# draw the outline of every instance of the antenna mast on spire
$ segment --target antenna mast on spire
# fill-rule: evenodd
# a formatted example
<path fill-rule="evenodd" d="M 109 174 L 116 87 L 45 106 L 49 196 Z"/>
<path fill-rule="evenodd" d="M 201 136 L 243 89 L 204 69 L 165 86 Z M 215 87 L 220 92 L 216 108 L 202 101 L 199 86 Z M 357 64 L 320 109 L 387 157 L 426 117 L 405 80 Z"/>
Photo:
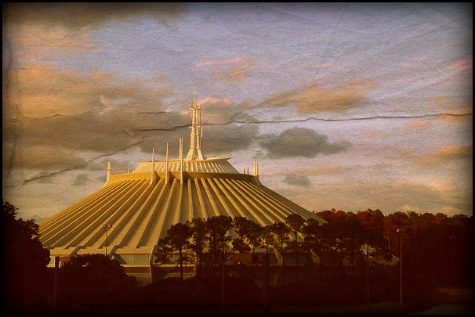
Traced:
<path fill-rule="evenodd" d="M 190 130 L 190 148 L 185 160 L 194 160 L 196 159 L 203 160 L 204 158 L 202 154 L 201 147 L 202 132 L 201 127 L 201 106 L 197 104 L 196 97 L 196 87 L 195 85 L 194 94 L 194 98 L 193 105 L 189 107 L 192 111 L 192 124 Z"/>

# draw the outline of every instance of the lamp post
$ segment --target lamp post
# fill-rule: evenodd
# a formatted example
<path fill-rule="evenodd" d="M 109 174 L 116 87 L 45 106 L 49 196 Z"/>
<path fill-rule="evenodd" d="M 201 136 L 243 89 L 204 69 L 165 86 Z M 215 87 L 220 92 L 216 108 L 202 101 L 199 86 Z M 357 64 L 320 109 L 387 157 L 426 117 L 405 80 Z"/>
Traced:
<path fill-rule="evenodd" d="M 369 246 L 367 242 L 366 244 L 366 279 L 367 297 L 367 313 L 370 314 L 370 294 L 369 277 L 369 260 L 370 262 L 369 253 Z"/>
<path fill-rule="evenodd" d="M 403 234 L 404 230 L 402 229 L 397 229 L 397 232 L 399 236 L 399 248 L 400 246 L 399 255 L 400 275 L 400 309 L 402 313 L 403 311 L 403 295 L 402 287 L 403 279 L 402 281 L 403 275 L 403 269 L 402 271 L 403 259 L 402 249 L 403 241 Z"/>
<path fill-rule="evenodd" d="M 105 232 L 106 237 L 105 238 L 105 253 L 106 257 L 108 255 L 107 248 L 107 242 L 108 232 L 112 227 L 112 225 L 110 224 L 105 224 L 104 223 L 103 228 Z"/>

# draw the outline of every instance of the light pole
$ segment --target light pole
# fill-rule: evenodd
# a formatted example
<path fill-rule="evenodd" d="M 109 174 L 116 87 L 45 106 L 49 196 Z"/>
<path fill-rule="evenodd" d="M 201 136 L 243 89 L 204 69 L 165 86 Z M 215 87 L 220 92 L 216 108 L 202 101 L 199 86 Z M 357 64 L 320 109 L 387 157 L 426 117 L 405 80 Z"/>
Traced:
<path fill-rule="evenodd" d="M 370 295 L 369 278 L 369 259 L 370 261 L 369 254 L 369 246 L 367 242 L 366 245 L 366 279 L 367 297 L 367 311 L 369 315 L 370 313 Z"/>
<path fill-rule="evenodd" d="M 403 311 L 403 297 L 402 293 L 403 279 L 402 281 L 403 275 L 403 269 L 402 271 L 403 260 L 402 256 L 403 256 L 402 252 L 403 238 L 403 234 L 404 230 L 402 229 L 397 229 L 397 232 L 399 236 L 399 248 L 400 246 L 399 255 L 400 275 L 400 309 L 402 313 Z"/>
<path fill-rule="evenodd" d="M 104 223 L 103 228 L 105 232 L 106 237 L 105 238 L 105 253 L 106 257 L 108 255 L 107 248 L 107 242 L 108 232 L 112 227 L 112 225 L 110 224 L 105 224 Z"/>

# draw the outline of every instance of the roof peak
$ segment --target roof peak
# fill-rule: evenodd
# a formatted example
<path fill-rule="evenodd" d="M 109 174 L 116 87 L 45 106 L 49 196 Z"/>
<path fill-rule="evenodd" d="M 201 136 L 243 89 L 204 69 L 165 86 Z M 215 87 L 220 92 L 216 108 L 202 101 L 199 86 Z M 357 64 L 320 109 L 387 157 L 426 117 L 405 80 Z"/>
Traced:
<path fill-rule="evenodd" d="M 205 158 L 202 153 L 201 145 L 202 145 L 203 132 L 201 124 L 201 105 L 198 104 L 196 98 L 196 85 L 194 91 L 194 96 L 193 105 L 188 106 L 192 111 L 192 120 L 190 130 L 190 147 L 187 155 L 185 160 L 204 160 Z"/>

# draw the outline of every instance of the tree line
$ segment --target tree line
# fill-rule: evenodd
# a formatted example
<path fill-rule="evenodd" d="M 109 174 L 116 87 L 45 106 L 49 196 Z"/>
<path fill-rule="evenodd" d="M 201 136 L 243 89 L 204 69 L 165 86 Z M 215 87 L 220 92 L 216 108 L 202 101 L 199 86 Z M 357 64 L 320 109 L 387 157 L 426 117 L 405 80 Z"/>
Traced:
<path fill-rule="evenodd" d="M 172 258 L 177 262 L 183 279 L 183 265 L 193 263 L 197 268 L 197 275 L 205 278 L 218 276 L 223 263 L 236 253 L 277 253 L 281 255 L 282 285 L 271 290 L 271 300 L 281 303 L 290 298 L 289 294 L 300 294 L 296 297 L 301 304 L 305 295 L 314 305 L 319 300 L 327 304 L 333 301 L 358 300 L 356 293 L 361 293 L 364 301 L 364 291 L 355 292 L 367 273 L 371 276 L 371 287 L 374 300 L 397 297 L 399 265 L 385 265 L 403 252 L 405 297 L 416 300 L 423 290 L 428 294 L 433 286 L 471 286 L 473 270 L 472 249 L 472 216 L 401 212 L 385 215 L 379 210 L 367 210 L 354 213 L 333 209 L 314 213 L 327 222 L 319 223 L 315 218 L 304 219 L 296 214 L 288 216 L 285 221 L 263 226 L 243 217 L 218 216 L 205 219 L 198 218 L 171 226 L 164 238 L 160 239 L 155 254 L 158 263 L 169 263 Z M 49 312 L 53 293 L 52 283 L 54 274 L 52 269 L 47 267 L 50 260 L 49 250 L 43 247 L 39 238 L 39 228 L 35 221 L 18 218 L 17 208 L 4 199 L 2 217 L 3 267 L 3 308 L 11 312 Z M 131 305 L 147 299 L 156 306 L 158 293 L 169 302 L 176 285 L 169 281 L 143 287 L 137 284 L 134 278 L 127 275 L 117 261 L 101 254 L 73 256 L 70 261 L 61 265 L 58 289 L 63 307 L 77 303 L 94 310 L 103 307 Z M 204 293 L 212 301 L 216 296 L 214 288 L 209 291 L 195 278 L 177 288 L 182 292 L 195 292 L 187 300 L 195 299 L 197 303 L 203 303 Z M 255 299 L 259 291 L 251 281 L 247 282 L 241 279 L 239 283 L 249 291 L 237 291 L 234 298 L 246 295 Z M 290 271 L 296 274 L 296 287 L 285 285 L 285 264 L 298 269 Z M 312 285 L 305 294 L 304 282 Z M 316 262 L 308 260 L 314 255 L 320 260 Z M 235 281 L 230 292 L 239 284 Z"/>
<path fill-rule="evenodd" d="M 355 213 L 332 209 L 314 213 L 327 222 L 320 222 L 313 218 L 305 219 L 296 213 L 286 216 L 285 221 L 263 226 L 244 217 L 215 216 L 210 218 L 195 218 L 189 221 L 172 225 L 164 238 L 160 239 L 155 254 L 157 263 L 168 263 L 172 257 L 177 258 L 182 280 L 184 263 L 194 263 L 197 267 L 197 276 L 203 275 L 205 271 L 220 275 L 218 268 L 235 253 L 276 252 L 281 258 L 280 263 L 282 267 L 282 283 L 285 284 L 285 269 L 288 262 L 288 256 L 292 257 L 292 265 L 296 268 L 297 282 L 300 269 L 308 272 L 307 280 L 312 277 L 318 279 L 339 279 L 363 277 L 366 264 L 382 267 L 391 263 L 397 268 L 392 271 L 397 272 L 401 251 L 404 258 L 404 270 L 408 276 L 416 276 L 430 279 L 433 284 L 444 285 L 465 283 L 472 270 L 472 216 L 458 215 L 450 217 L 441 213 L 434 214 L 430 213 L 401 212 L 385 215 L 378 209 L 361 211 Z M 315 254 L 318 260 L 313 262 Z"/>

